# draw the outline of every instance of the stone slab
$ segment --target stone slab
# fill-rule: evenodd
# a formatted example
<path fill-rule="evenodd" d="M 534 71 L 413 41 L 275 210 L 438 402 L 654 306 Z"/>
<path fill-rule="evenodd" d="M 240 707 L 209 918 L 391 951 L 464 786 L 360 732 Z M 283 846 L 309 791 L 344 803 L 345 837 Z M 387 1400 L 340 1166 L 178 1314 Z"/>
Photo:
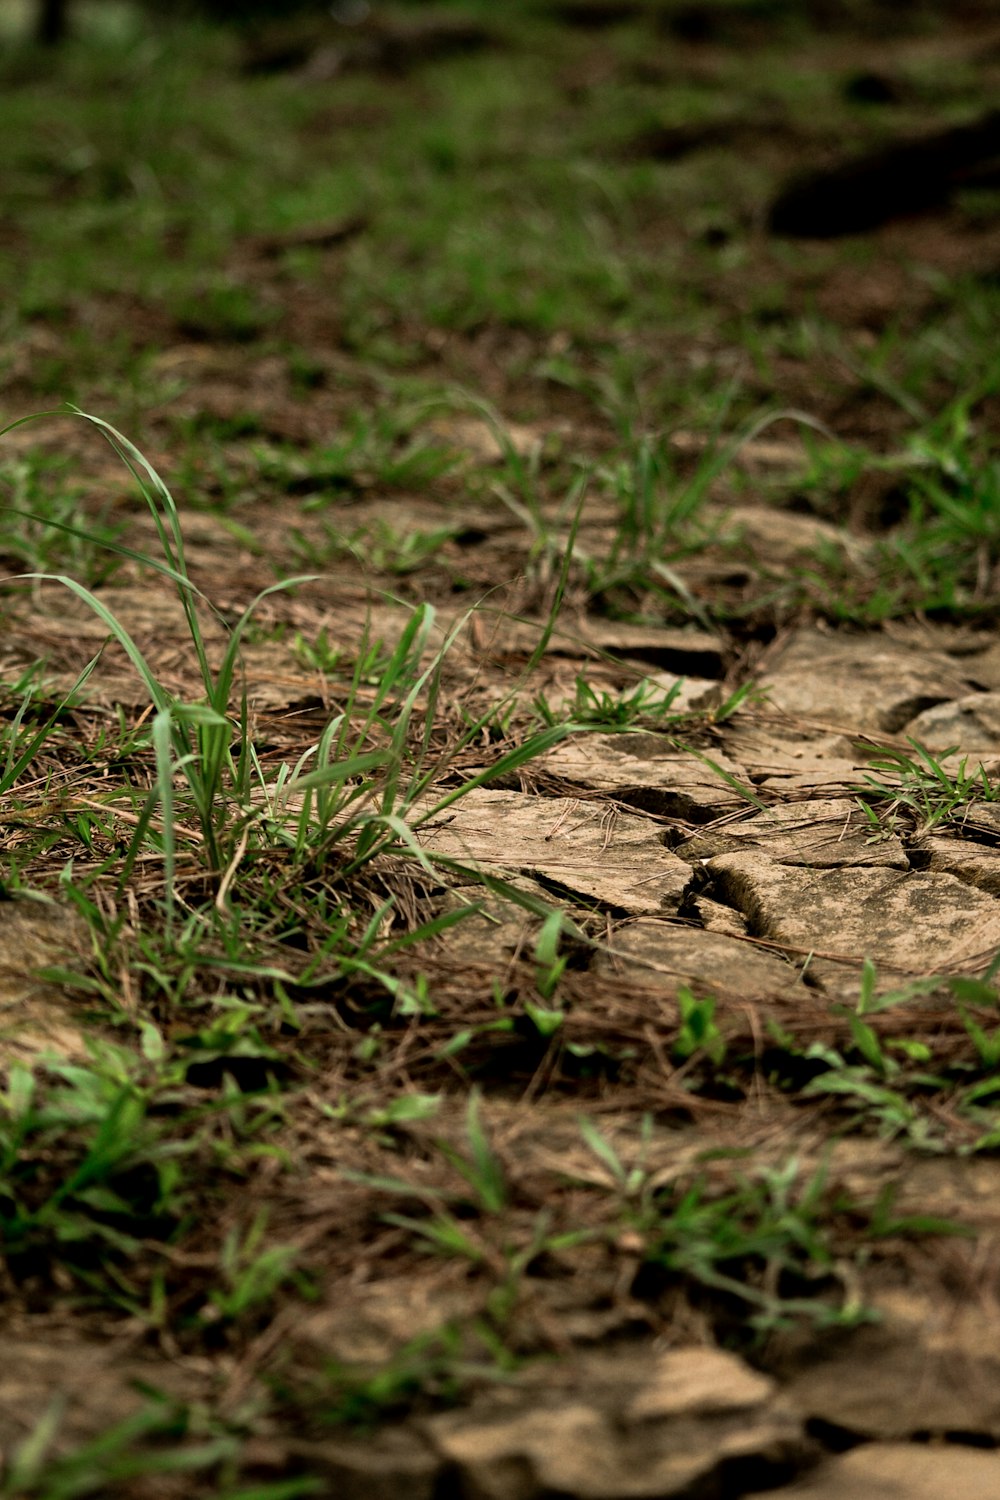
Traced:
<path fill-rule="evenodd" d="M 996 754 L 1000 751 L 1000 690 L 970 694 L 930 707 L 912 719 L 905 727 L 904 733 L 935 754 L 955 749 L 959 755 Z"/>
<path fill-rule="evenodd" d="M 679 857 L 693 862 L 752 846 L 777 863 L 820 868 L 871 866 L 905 870 L 910 867 L 900 839 L 893 835 L 873 841 L 871 826 L 853 798 L 817 798 L 806 801 L 779 804 L 744 820 L 734 821 L 692 837 L 675 850 Z"/>
<path fill-rule="evenodd" d="M 923 840 L 920 847 L 922 855 L 928 858 L 927 869 L 932 873 L 948 874 L 993 897 L 1000 897 L 1000 849 L 956 837 L 930 836 Z"/>
<path fill-rule="evenodd" d="M 606 947 L 602 947 L 594 961 L 595 971 L 606 973 L 624 972 L 640 980 L 656 981 L 675 993 L 678 986 L 685 985 L 700 990 L 750 997 L 788 993 L 797 983 L 797 969 L 782 957 L 736 936 L 647 918 L 616 926 Z"/>
<path fill-rule="evenodd" d="M 879 1321 L 862 1325 L 823 1346 L 799 1333 L 800 1348 L 782 1358 L 779 1339 L 771 1369 L 805 1420 L 816 1419 L 866 1439 L 895 1440 L 918 1432 L 942 1436 L 953 1431 L 973 1431 L 1000 1441 L 1000 1318 L 989 1302 L 959 1304 L 953 1297 L 896 1289 L 883 1291 L 874 1301 Z"/>
<path fill-rule="evenodd" d="M 953 972 L 978 967 L 1000 948 L 1000 904 L 951 875 L 869 868 L 810 870 L 777 864 L 758 852 L 724 854 L 707 862 L 715 893 L 744 913 L 751 933 L 801 952 L 812 952 L 854 960 L 868 955 L 876 964 L 904 972 L 923 973 Z"/>
<path fill-rule="evenodd" d="M 729 652 L 724 638 L 694 627 L 651 626 L 563 614 L 556 623 L 546 650 L 546 655 L 608 656 L 646 663 L 675 676 L 694 676 L 715 679 L 723 677 Z M 481 634 L 494 652 L 532 654 L 548 624 L 544 619 L 524 619 L 481 608 L 476 614 Z"/>
<path fill-rule="evenodd" d="M 748 799 L 725 780 L 727 775 L 750 788 L 742 769 L 714 748 L 704 753 L 725 775 L 721 775 L 692 752 L 676 749 L 666 737 L 650 733 L 592 734 L 560 743 L 544 760 L 545 769 L 566 783 L 605 793 L 623 802 L 657 814 L 700 823 L 748 806 Z"/>
<path fill-rule="evenodd" d="M 729 507 L 720 531 L 720 539 L 739 546 L 766 566 L 779 569 L 797 566 L 820 550 L 832 550 L 856 560 L 863 556 L 864 546 L 857 538 L 843 528 L 817 518 L 763 505 L 748 504 Z"/>
<path fill-rule="evenodd" d="M 37 971 L 48 966 L 72 964 L 75 958 L 84 966 L 89 943 L 82 921 L 73 913 L 57 905 L 25 900 L 0 900 L 0 1077 L 11 1060 L 29 1064 L 40 1054 L 50 1053 L 81 1058 L 86 1055 L 86 1040 L 79 1013 L 61 989 L 37 978 Z"/>
<path fill-rule="evenodd" d="M 529 1402 L 525 1392 L 512 1393 L 513 1400 L 494 1399 L 479 1409 L 429 1418 L 425 1429 L 443 1461 L 456 1471 L 462 1500 L 544 1500 L 557 1495 L 582 1500 L 669 1500 L 695 1494 L 722 1494 L 723 1477 L 741 1462 L 758 1471 L 800 1459 L 806 1447 L 797 1416 L 775 1393 L 772 1382 L 750 1370 L 732 1355 L 706 1349 L 677 1349 L 653 1358 L 637 1348 L 627 1360 L 605 1356 L 583 1363 L 572 1391 L 538 1390 Z"/>
<path fill-rule="evenodd" d="M 773 657 L 758 685 L 767 692 L 771 706 L 791 715 L 856 732 L 896 734 L 927 708 L 966 695 L 969 684 L 952 658 L 941 652 L 912 650 L 870 635 L 827 634 L 814 628 L 797 632 Z"/>
<path fill-rule="evenodd" d="M 659 829 L 647 819 L 621 812 L 597 802 L 567 797 L 548 798 L 515 792 L 480 789 L 468 794 L 420 829 L 420 839 L 428 850 L 467 862 L 497 874 L 520 874 L 542 882 L 547 888 L 627 914 L 652 914 L 678 910 L 691 878 L 690 868 L 666 849 Z"/>
<path fill-rule="evenodd" d="M 826 1463 L 810 1477 L 791 1486 L 758 1494 L 758 1500 L 996 1500 L 1000 1493 L 1000 1455 L 952 1443 L 935 1447 L 913 1444 L 867 1444 Z"/>

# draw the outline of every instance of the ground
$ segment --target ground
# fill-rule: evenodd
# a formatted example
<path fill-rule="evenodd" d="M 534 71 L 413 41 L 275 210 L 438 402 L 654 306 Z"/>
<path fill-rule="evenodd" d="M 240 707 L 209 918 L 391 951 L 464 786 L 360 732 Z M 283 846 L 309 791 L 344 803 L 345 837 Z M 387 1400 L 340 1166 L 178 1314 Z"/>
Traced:
<path fill-rule="evenodd" d="M 1000 1493 L 998 1181 L 1000 844 L 999 144 L 989 104 L 1000 78 L 1000 32 L 989 4 L 934 6 L 768 0 L 539 0 L 350 6 L 229 31 L 103 0 L 76 6 L 73 37 L 54 55 L 31 47 L 28 6 L 0 6 L 4 178 L 0 191 L 2 441 L 0 1055 L 0 1496 L 58 1500 L 84 1496 L 469 1500 L 990 1495 Z"/>

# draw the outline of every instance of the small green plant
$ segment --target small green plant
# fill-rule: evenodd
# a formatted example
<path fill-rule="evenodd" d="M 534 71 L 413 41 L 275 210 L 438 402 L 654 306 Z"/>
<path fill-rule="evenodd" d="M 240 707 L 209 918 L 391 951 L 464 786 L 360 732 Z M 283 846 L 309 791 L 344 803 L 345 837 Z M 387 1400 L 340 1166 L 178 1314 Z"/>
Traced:
<path fill-rule="evenodd" d="M 150 1116 L 152 1092 L 138 1081 L 135 1058 L 128 1052 L 103 1048 L 89 1066 L 52 1060 L 41 1074 L 14 1063 L 9 1071 L 7 1087 L 0 1097 L 0 1240 L 8 1265 L 44 1265 L 58 1259 L 84 1272 L 97 1246 L 109 1260 L 138 1255 L 143 1237 L 160 1238 L 176 1230 L 187 1213 L 184 1160 L 195 1148 L 194 1142 L 175 1139 Z"/>
<path fill-rule="evenodd" d="M 92 587 L 106 584 L 121 566 L 122 556 L 117 547 L 123 528 L 121 521 L 111 519 L 106 504 L 95 515 L 93 507 L 87 508 L 74 486 L 68 486 L 60 469 L 40 458 L 4 464 L 0 471 L 0 481 L 5 497 L 3 507 L 4 522 L 0 558 L 16 568 L 38 572 L 66 570 Z"/>
<path fill-rule="evenodd" d="M 154 768 L 150 789 L 141 801 L 129 787 L 110 794 L 107 822 L 96 823 L 94 808 L 73 819 L 74 832 L 92 857 L 102 843 L 114 848 L 113 822 L 116 805 L 127 804 L 133 830 L 125 859 L 117 862 L 120 896 L 148 845 L 161 857 L 168 936 L 176 937 L 179 906 L 176 884 L 179 861 L 193 855 L 215 886 L 214 909 L 195 911 L 187 918 L 210 932 L 225 911 L 237 869 L 246 860 L 284 854 L 298 871 L 338 853 L 342 877 L 358 873 L 390 849 L 413 860 L 433 879 L 431 858 L 414 831 L 471 789 L 513 771 L 558 741 L 568 727 L 544 729 L 501 755 L 495 763 L 433 799 L 427 791 L 442 772 L 442 760 L 431 748 L 444 659 L 463 621 L 431 652 L 435 613 L 428 605 L 416 609 L 392 648 L 365 639 L 353 664 L 343 709 L 296 761 L 265 772 L 250 734 L 246 697 L 240 686 L 240 647 L 256 606 L 270 594 L 293 587 L 300 579 L 286 580 L 262 591 L 240 615 L 218 665 L 211 664 L 199 618 L 200 595 L 189 578 L 178 508 L 168 488 L 139 450 L 106 422 L 77 413 L 97 428 L 137 481 L 154 522 L 164 561 L 137 557 L 171 581 L 180 599 L 204 690 L 201 700 L 183 702 L 164 687 L 129 632 L 97 594 L 65 574 L 54 577 L 92 609 L 127 655 L 149 695 L 153 711 L 148 741 Z M 339 936 L 353 953 L 353 972 L 381 973 L 383 982 L 427 1010 L 414 990 L 371 966 L 365 954 L 383 934 L 393 904 L 391 900 L 364 926 L 336 920 L 322 952 Z M 45 738 L 36 737 L 8 757 L 8 772 L 23 773 Z M 468 724 L 456 751 L 476 741 L 490 713 Z M 426 936 L 464 916 L 459 909 L 422 930 Z"/>
<path fill-rule="evenodd" d="M 653 1117 L 647 1113 L 642 1116 L 639 1142 L 634 1164 L 630 1165 L 624 1162 L 618 1150 L 588 1117 L 580 1116 L 577 1123 L 583 1140 L 596 1159 L 608 1172 L 624 1203 L 648 1206 L 653 1187 L 647 1159 L 653 1132 Z"/>
<path fill-rule="evenodd" d="M 358 528 L 346 534 L 325 520 L 322 524 L 322 537 L 316 538 L 297 528 L 290 532 L 291 549 L 298 563 L 311 568 L 325 568 L 339 561 L 350 559 L 369 570 L 400 577 L 418 570 L 435 557 L 459 530 L 454 526 L 441 527 L 432 531 L 398 530 L 385 523 Z"/>
<path fill-rule="evenodd" d="M 199 1477 L 215 1477 L 214 1493 L 229 1500 L 238 1500 L 241 1493 L 257 1494 L 259 1500 L 293 1500 L 317 1492 L 311 1481 L 294 1481 L 294 1487 L 270 1486 L 249 1492 L 226 1483 L 223 1476 L 237 1467 L 240 1442 L 238 1435 L 219 1424 L 208 1423 L 194 1410 L 153 1396 L 132 1416 L 68 1452 L 52 1453 L 63 1422 L 64 1403 L 58 1398 L 50 1405 L 28 1437 L 14 1449 L 0 1479 L 0 1500 L 81 1500 L 112 1493 L 141 1480 L 185 1476 L 184 1483 L 197 1484 Z"/>
<path fill-rule="evenodd" d="M 714 1064 L 722 1063 L 726 1054 L 726 1042 L 715 1020 L 716 1000 L 709 996 L 698 998 L 688 986 L 680 986 L 677 993 L 680 1022 L 680 1027 L 672 1048 L 674 1058 L 683 1061 L 701 1054 Z"/>
<path fill-rule="evenodd" d="M 968 769 L 969 759 L 966 755 L 953 771 L 943 763 L 958 750 L 956 746 L 935 755 L 907 735 L 908 743 L 913 747 L 914 755 L 893 749 L 882 750 L 871 762 L 872 772 L 865 776 L 864 785 L 854 789 L 873 831 L 884 829 L 886 819 L 894 820 L 902 809 L 914 816 L 917 835 L 925 834 L 939 824 L 953 820 L 973 802 L 992 802 L 1000 799 L 1000 789 L 990 781 L 981 762 L 972 771 Z M 882 809 L 877 813 L 870 804 L 877 799 Z"/>
<path fill-rule="evenodd" d="M 436 1331 L 415 1337 L 390 1358 L 378 1365 L 327 1360 L 321 1370 L 304 1378 L 282 1370 L 271 1379 L 279 1403 L 300 1422 L 322 1429 L 347 1427 L 364 1433 L 391 1419 L 398 1419 L 415 1409 L 447 1407 L 456 1404 L 468 1389 L 507 1378 L 513 1362 L 485 1329 L 469 1331 L 447 1323 Z M 470 1343 L 479 1344 L 481 1351 L 470 1349 Z"/>
<path fill-rule="evenodd" d="M 650 1118 L 645 1116 L 634 1162 L 630 1163 L 589 1119 L 579 1120 L 582 1137 L 604 1171 L 618 1204 L 617 1216 L 606 1232 L 617 1239 L 625 1230 L 643 1259 L 641 1277 L 655 1288 L 662 1281 L 681 1285 L 697 1301 L 719 1296 L 746 1309 L 748 1324 L 759 1333 L 801 1319 L 821 1327 L 850 1325 L 870 1316 L 859 1300 L 847 1256 L 862 1260 L 867 1252 L 863 1238 L 848 1252 L 852 1220 L 866 1219 L 870 1236 L 904 1232 L 938 1232 L 943 1226 L 932 1221 L 904 1225 L 892 1221 L 884 1202 L 867 1212 L 829 1184 L 826 1166 L 805 1178 L 797 1157 L 736 1179 L 735 1184 L 713 1186 L 708 1175 L 664 1184 L 649 1160 L 654 1130 Z M 588 1187 L 600 1185 L 588 1176 Z"/>
<path fill-rule="evenodd" d="M 282 485 L 291 493 L 302 496 L 302 513 L 322 512 L 331 492 L 362 492 L 375 487 L 422 489 L 440 479 L 454 467 L 456 457 L 443 445 L 412 430 L 414 419 L 410 410 L 386 406 L 373 414 L 367 410 L 354 413 L 341 436 L 334 441 L 303 454 L 295 450 L 271 447 L 260 454 L 261 469 L 270 482 Z M 335 527 L 323 525 L 324 540 L 315 544 L 302 532 L 293 532 L 294 543 L 309 557 L 309 565 L 344 557 L 345 540 Z M 404 539 L 388 528 L 360 529 L 359 538 L 369 535 L 403 545 Z"/>
<path fill-rule="evenodd" d="M 550 1001 L 555 995 L 568 962 L 568 954 L 560 952 L 560 942 L 566 924 L 564 914 L 558 910 L 552 912 L 544 921 L 535 942 L 534 954 L 536 970 L 536 984 L 543 1000 Z M 554 1027 L 560 1023 L 554 1017 L 561 1017 L 561 1012 L 548 1012 Z M 535 1006 L 535 1014 L 532 1018 L 541 1030 L 539 1008 Z"/>
<path fill-rule="evenodd" d="M 849 1326 L 868 1317 L 849 1279 L 838 1274 L 835 1223 L 849 1209 L 845 1199 L 828 1188 L 826 1170 L 822 1167 L 803 1182 L 799 1161 L 792 1157 L 781 1166 L 768 1169 L 718 1196 L 702 1181 L 655 1195 L 646 1227 L 645 1263 L 667 1275 L 684 1279 L 701 1291 L 732 1297 L 750 1309 L 749 1325 L 760 1332 L 804 1319 L 821 1326 Z"/>
<path fill-rule="evenodd" d="M 667 689 L 647 680 L 641 680 L 634 688 L 617 693 L 594 689 L 581 674 L 575 679 L 573 700 L 560 712 L 554 711 L 543 694 L 534 699 L 534 706 L 543 722 L 550 725 L 567 721 L 596 728 L 621 729 L 642 722 L 656 724 L 681 722 L 688 715 L 671 712 L 672 706 L 683 689 L 684 679 L 679 679 Z"/>
<path fill-rule="evenodd" d="M 261 1211 L 243 1236 L 237 1228 L 231 1229 L 222 1244 L 220 1256 L 221 1282 L 210 1287 L 206 1306 L 201 1315 L 206 1324 L 235 1324 L 249 1315 L 270 1309 L 276 1293 L 281 1287 L 292 1286 L 301 1295 L 310 1293 L 309 1281 L 296 1267 L 298 1253 L 293 1246 L 263 1243 L 268 1219 L 266 1212 Z"/>

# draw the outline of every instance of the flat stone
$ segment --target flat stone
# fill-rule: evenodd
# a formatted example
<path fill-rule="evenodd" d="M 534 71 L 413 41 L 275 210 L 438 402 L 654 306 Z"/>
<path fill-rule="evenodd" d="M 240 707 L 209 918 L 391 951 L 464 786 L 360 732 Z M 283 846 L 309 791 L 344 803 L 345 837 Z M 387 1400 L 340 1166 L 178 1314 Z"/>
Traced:
<path fill-rule="evenodd" d="M 745 938 L 747 934 L 746 922 L 742 915 L 731 908 L 702 895 L 690 898 L 690 909 L 704 930 L 738 938 Z"/>
<path fill-rule="evenodd" d="M 646 663 L 675 676 L 696 676 L 716 680 L 724 675 L 728 649 L 724 638 L 694 627 L 649 626 L 564 614 L 557 620 L 546 653 L 575 656 L 607 656 Z M 491 649 L 515 653 L 533 653 L 548 622 L 543 619 L 533 620 L 491 613 L 487 607 L 476 611 L 482 634 L 488 639 Z"/>
<path fill-rule="evenodd" d="M 954 972 L 974 967 L 1000 948 L 1000 904 L 951 875 L 867 868 L 809 870 L 777 864 L 758 852 L 725 854 L 709 860 L 707 868 L 721 898 L 745 913 L 751 933 L 803 953 L 817 950 L 823 956 L 855 960 L 868 955 L 876 964 L 910 973 Z"/>
<path fill-rule="evenodd" d="M 757 780 L 769 776 L 795 775 L 814 766 L 837 769 L 845 767 L 854 772 L 864 761 L 857 756 L 850 735 L 837 731 L 826 732 L 812 727 L 805 727 L 757 710 L 739 714 L 724 726 L 727 752 Z"/>
<path fill-rule="evenodd" d="M 629 914 L 651 914 L 678 910 L 691 877 L 690 868 L 665 848 L 659 830 L 645 818 L 619 812 L 597 802 L 568 798 L 545 798 L 516 792 L 479 789 L 463 797 L 439 817 L 421 827 L 420 836 L 427 849 L 496 873 L 521 874 L 542 882 L 548 889 Z"/>
<path fill-rule="evenodd" d="M 816 518 L 762 505 L 741 505 L 728 508 L 719 539 L 737 545 L 765 564 L 776 568 L 799 564 L 822 548 L 859 558 L 865 550 L 863 545 L 845 529 Z"/>
<path fill-rule="evenodd" d="M 327 1300 L 304 1315 L 289 1333 L 287 1347 L 293 1351 L 297 1361 L 312 1367 L 325 1361 L 373 1369 L 397 1359 L 408 1344 L 422 1337 L 432 1339 L 447 1324 L 470 1326 L 478 1308 L 476 1290 L 454 1276 L 437 1282 L 411 1275 L 355 1285 L 332 1283 Z"/>
<path fill-rule="evenodd" d="M 799 768 L 789 769 L 786 773 L 767 776 L 759 784 L 760 793 L 785 797 L 801 802 L 816 798 L 837 796 L 861 784 L 866 770 L 865 762 L 835 761 L 806 761 Z"/>
<path fill-rule="evenodd" d="M 1000 849 L 959 838 L 931 836 L 923 840 L 920 846 L 922 854 L 928 857 L 927 869 L 931 872 L 951 875 L 964 883 L 994 897 L 1000 896 Z"/>
<path fill-rule="evenodd" d="M 992 640 L 984 650 L 964 654 L 962 665 L 963 671 L 974 684 L 982 689 L 992 691 L 1000 691 L 1000 641 Z"/>
<path fill-rule="evenodd" d="M 478 885 L 450 888 L 444 899 L 445 910 L 450 911 L 473 906 L 481 909 L 473 915 L 468 915 L 434 939 L 435 949 L 449 964 L 476 967 L 489 967 L 500 973 L 506 968 L 515 952 L 531 945 L 532 937 L 543 919 L 515 902 L 485 891 Z M 552 896 L 535 882 L 518 876 L 510 882 L 524 893 L 543 903 L 552 904 Z"/>
<path fill-rule="evenodd" d="M 660 1355 L 656 1360 L 647 1382 L 624 1410 L 624 1419 L 629 1422 L 660 1420 L 685 1414 L 697 1415 L 750 1410 L 762 1406 L 774 1395 L 775 1381 L 756 1372 L 735 1356 L 724 1351 L 706 1348 L 670 1350 Z"/>
<path fill-rule="evenodd" d="M 961 823 L 962 829 L 972 838 L 990 837 L 1000 840 L 1000 802 L 975 801 L 968 804 L 962 812 Z"/>
<path fill-rule="evenodd" d="M 547 435 L 544 429 L 498 418 L 495 423 L 473 413 L 456 413 L 436 417 L 427 424 L 427 429 L 434 439 L 456 449 L 468 460 L 489 464 L 505 462 L 511 453 L 521 457 L 531 456 L 542 449 Z"/>
<path fill-rule="evenodd" d="M 637 921 L 615 927 L 607 946 L 601 948 L 593 963 L 596 972 L 626 972 L 640 979 L 666 979 L 672 993 L 681 985 L 723 993 L 737 993 L 746 997 L 787 993 L 797 982 L 797 970 L 783 958 L 736 936 L 642 917 Z"/>
<path fill-rule="evenodd" d="M 83 1058 L 86 1054 L 86 1040 L 78 1020 L 79 1012 L 59 987 L 38 979 L 36 971 L 48 966 L 72 964 L 74 958 L 86 951 L 87 938 L 80 920 L 71 912 L 59 906 L 27 900 L 0 900 L 0 1074 L 8 1063 L 16 1059 L 27 1064 L 43 1052 Z"/>
<path fill-rule="evenodd" d="M 937 1446 L 914 1444 L 868 1444 L 825 1463 L 816 1473 L 794 1485 L 761 1493 L 757 1500 L 944 1500 L 996 1500 L 1000 1493 L 1000 1455 L 953 1443 Z"/>
<path fill-rule="evenodd" d="M 725 745 L 730 756 L 742 766 L 760 790 L 799 800 L 812 797 L 835 796 L 853 788 L 863 776 L 866 762 L 863 755 L 856 753 L 849 737 L 839 732 L 821 733 L 765 719 L 762 723 L 749 714 L 745 723 L 739 718 L 725 726 Z"/>
<path fill-rule="evenodd" d="M 782 1352 L 780 1336 L 772 1351 L 771 1371 L 781 1381 L 783 1392 L 806 1420 L 818 1419 L 863 1438 L 896 1439 L 919 1433 L 942 1434 L 970 1430 L 1000 1440 L 1000 1316 L 986 1302 L 961 1304 L 952 1297 L 896 1289 L 884 1291 L 872 1301 L 880 1321 L 864 1324 L 822 1345 L 800 1334 L 789 1336 L 792 1343 L 801 1338 L 801 1345 Z"/>
<path fill-rule="evenodd" d="M 853 798 L 818 798 L 807 801 L 779 804 L 747 819 L 696 835 L 677 848 L 678 857 L 688 860 L 702 859 L 752 846 L 778 863 L 819 868 L 870 866 L 907 870 L 910 866 L 900 840 L 893 835 L 872 840 L 871 826 Z"/>
<path fill-rule="evenodd" d="M 65 587 L 47 586 L 39 605 L 11 624 L 11 639 L 24 638 L 25 650 L 50 652 L 57 665 L 43 675 L 51 691 L 68 692 L 88 659 L 101 652 L 100 662 L 82 690 L 88 699 L 143 707 L 149 702 L 149 690 L 117 641 L 109 641 L 109 627 L 93 608 Z M 172 588 L 159 589 L 144 585 L 114 584 L 101 588 L 100 602 L 131 635 L 163 686 L 172 691 L 191 693 L 199 681 L 196 659 L 190 647 L 190 631 L 179 599 Z M 210 659 L 218 660 L 227 645 L 227 632 L 209 610 L 200 612 L 203 637 Z"/>
<path fill-rule="evenodd" d="M 509 1418 L 492 1421 L 467 1417 L 436 1419 L 428 1424 L 431 1437 L 444 1461 L 457 1467 L 461 1476 L 463 1500 L 535 1500 L 547 1489 L 556 1488 L 575 1497 L 581 1495 L 580 1484 L 588 1497 L 601 1492 L 615 1445 L 615 1432 L 605 1415 L 585 1404 L 568 1404 L 552 1409 L 522 1411 Z"/>
<path fill-rule="evenodd" d="M 694 627 L 649 626 L 592 617 L 581 620 L 579 628 L 580 638 L 593 648 L 633 660 L 641 660 L 678 675 L 699 675 L 716 679 L 724 673 L 728 649 L 724 638 Z"/>
<path fill-rule="evenodd" d="M 675 749 L 665 737 L 650 733 L 593 734 L 562 742 L 543 761 L 546 770 L 570 784 L 607 793 L 622 802 L 662 815 L 700 823 L 747 806 L 749 801 L 724 779 L 726 774 L 739 783 L 747 782 L 741 768 L 715 749 L 706 755 L 725 775 L 721 775 L 693 753 Z"/>
<path fill-rule="evenodd" d="M 497 1399 L 479 1409 L 430 1418 L 425 1427 L 442 1460 L 457 1470 L 463 1500 L 543 1500 L 552 1494 L 582 1500 L 667 1500 L 696 1493 L 723 1494 L 724 1479 L 743 1462 L 757 1475 L 801 1459 L 805 1449 L 800 1421 L 788 1404 L 774 1396 L 771 1382 L 749 1370 L 732 1356 L 701 1349 L 681 1349 L 651 1361 L 637 1350 L 628 1361 L 598 1361 L 588 1379 L 585 1364 L 572 1395 L 542 1387 L 529 1405 L 521 1393 L 512 1411 Z"/>
<path fill-rule="evenodd" d="M 942 652 L 916 651 L 869 636 L 830 635 L 814 629 L 800 631 L 776 654 L 758 685 L 767 691 L 771 706 L 789 714 L 858 732 L 896 734 L 927 708 L 966 695 L 969 686 L 953 660 Z"/>
<path fill-rule="evenodd" d="M 974 693 L 931 707 L 919 714 L 906 725 L 904 732 L 934 754 L 954 749 L 960 755 L 1000 753 L 1000 691 Z"/>

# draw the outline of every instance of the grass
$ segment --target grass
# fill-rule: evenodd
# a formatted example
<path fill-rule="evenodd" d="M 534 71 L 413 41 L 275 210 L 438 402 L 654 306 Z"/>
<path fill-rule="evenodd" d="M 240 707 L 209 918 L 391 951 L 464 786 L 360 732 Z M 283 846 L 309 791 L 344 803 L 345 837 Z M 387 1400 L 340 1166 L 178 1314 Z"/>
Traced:
<path fill-rule="evenodd" d="M 612 902 L 555 904 L 537 870 L 437 856 L 431 831 L 489 787 L 561 796 L 545 756 L 570 734 L 649 730 L 759 810 L 778 794 L 722 768 L 729 741 L 771 721 L 755 684 L 762 647 L 805 621 L 862 629 L 923 617 L 965 629 L 996 619 L 995 290 L 981 275 L 903 270 L 898 313 L 876 328 L 819 310 L 828 273 L 884 265 L 883 247 L 761 246 L 754 214 L 788 166 L 765 129 L 667 161 L 635 154 L 651 124 L 693 131 L 760 110 L 763 76 L 789 135 L 810 147 L 882 136 L 887 126 L 843 99 L 836 39 L 802 65 L 803 21 L 776 7 L 756 71 L 724 48 L 696 78 L 646 15 L 593 39 L 532 8 L 462 5 L 497 37 L 492 49 L 410 64 L 391 79 L 359 64 L 334 78 L 242 71 L 240 34 L 80 0 L 78 40 L 54 60 L 12 43 L 0 63 L 7 160 L 0 357 L 9 422 L 2 444 L 0 772 L 5 848 L 2 918 L 50 921 L 66 943 L 24 958 L 32 973 L 10 1014 L 69 1016 L 72 1040 L 24 1043 L 12 1020 L 0 1053 L 0 1286 L 17 1327 L 110 1341 L 127 1334 L 151 1379 L 132 1415 L 77 1443 L 57 1402 L 4 1451 L 0 1495 L 45 1500 L 162 1493 L 291 1500 L 325 1483 L 288 1441 L 372 1428 L 488 1391 L 558 1345 L 565 1287 L 580 1286 L 580 1314 L 637 1305 L 660 1332 L 694 1328 L 761 1361 L 782 1328 L 843 1329 L 869 1316 L 867 1270 L 897 1271 L 915 1235 L 932 1247 L 955 1225 L 847 1183 L 842 1145 L 874 1138 L 913 1155 L 990 1156 L 998 1143 L 995 973 L 885 981 L 867 961 L 852 1004 L 809 990 L 780 1008 L 696 979 L 652 998 L 636 973 L 598 973 L 623 912 Z M 987 772 L 914 743 L 873 757 L 856 787 L 875 839 L 966 833 L 970 805 L 996 800 Z M 307 1316 L 394 1286 L 407 1333 L 364 1360 L 302 1342 Z M 850 513 L 857 544 L 782 561 L 732 540 L 731 511 L 758 502 L 837 525 Z M 943 60 L 892 120 L 957 108 L 970 77 Z M 262 250 L 262 238 L 359 215 L 365 227 L 340 243 Z M 211 1373 L 182 1400 L 154 1391 L 164 1360 Z M 681 712 L 684 679 L 712 677 L 714 708 Z M 659 814 L 648 821 L 666 840 L 692 830 Z M 22 426 L 21 415 L 62 401 L 61 416 Z M 622 808 L 601 802 L 609 843 Z"/>
<path fill-rule="evenodd" d="M 918 839 L 940 825 L 960 826 L 976 803 L 994 803 L 1000 794 L 980 760 L 971 771 L 968 756 L 963 756 L 956 766 L 954 760 L 960 748 L 956 745 L 936 755 L 908 736 L 913 755 L 896 750 L 883 750 L 871 763 L 873 774 L 867 774 L 860 802 L 877 838 L 881 828 L 895 825 L 902 811 L 913 820 L 913 835 Z"/>

